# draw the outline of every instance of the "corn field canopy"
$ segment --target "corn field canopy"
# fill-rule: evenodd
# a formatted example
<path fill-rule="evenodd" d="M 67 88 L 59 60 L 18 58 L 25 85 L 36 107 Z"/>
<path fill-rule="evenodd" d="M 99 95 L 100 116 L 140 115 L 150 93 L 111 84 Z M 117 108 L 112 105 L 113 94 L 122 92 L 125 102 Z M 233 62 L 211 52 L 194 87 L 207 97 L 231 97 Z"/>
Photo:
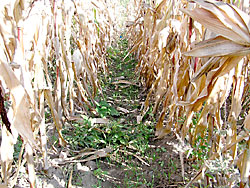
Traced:
<path fill-rule="evenodd" d="M 249 65 L 250 43 L 250 2 L 245 0 L 149 0 L 145 1 L 141 0 L 65 0 L 61 1 L 51 0 L 2 0 L 0 10 L 0 71 L 1 179 L 0 187 L 15 187 L 21 178 L 27 175 L 28 187 L 39 187 L 37 174 L 42 171 L 46 174 L 51 167 L 51 150 L 62 153 L 55 160 L 57 166 L 70 164 L 65 186 L 74 188 L 74 165 L 92 161 L 101 161 L 124 155 L 130 156 L 129 160 L 137 160 L 149 170 L 154 168 L 154 163 L 147 153 L 138 150 L 143 146 L 157 143 L 160 145 L 173 138 L 176 145 L 161 152 L 171 153 L 175 150 L 182 179 L 177 181 L 170 178 L 173 172 L 168 164 L 157 161 L 162 169 L 167 169 L 166 177 L 156 182 L 152 175 L 150 184 L 141 182 L 140 186 L 153 187 L 250 187 L 250 95 Z M 116 187 L 139 187 L 138 180 L 122 184 Z M 100 178 L 100 170 L 93 173 L 103 181 L 107 180 L 109 176 L 105 174 Z M 143 134 L 141 145 L 134 146 L 136 138 Z M 191 163 L 192 173 L 185 171 Z M 94 137 L 93 141 L 85 142 L 85 137 L 90 140 Z M 101 142 L 94 145 L 100 137 Z M 54 129 L 54 137 L 50 134 Z"/>

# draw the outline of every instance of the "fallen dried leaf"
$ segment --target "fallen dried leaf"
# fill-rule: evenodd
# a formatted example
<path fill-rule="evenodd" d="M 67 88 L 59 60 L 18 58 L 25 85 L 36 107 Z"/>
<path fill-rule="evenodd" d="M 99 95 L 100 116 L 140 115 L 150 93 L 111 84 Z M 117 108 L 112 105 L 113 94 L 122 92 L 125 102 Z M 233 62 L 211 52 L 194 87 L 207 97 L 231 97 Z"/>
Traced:
<path fill-rule="evenodd" d="M 126 114 L 130 113 L 130 111 L 126 109 L 121 107 L 119 107 L 115 108 L 119 111 L 120 111 Z"/>

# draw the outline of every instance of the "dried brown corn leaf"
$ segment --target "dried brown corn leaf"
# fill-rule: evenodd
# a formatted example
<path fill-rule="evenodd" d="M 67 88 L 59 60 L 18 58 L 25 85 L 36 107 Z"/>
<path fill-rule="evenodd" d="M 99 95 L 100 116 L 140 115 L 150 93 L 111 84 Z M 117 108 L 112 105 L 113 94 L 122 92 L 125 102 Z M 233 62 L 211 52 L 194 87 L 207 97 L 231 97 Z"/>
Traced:
<path fill-rule="evenodd" d="M 28 168 L 29 180 L 30 186 L 31 188 L 35 188 L 36 186 L 36 175 L 35 171 L 34 162 L 33 152 L 31 146 L 27 143 L 25 148 L 26 152 L 27 164 Z"/>
<path fill-rule="evenodd" d="M 241 167 L 240 171 L 241 175 L 241 184 L 243 184 L 243 185 L 247 183 L 249 181 L 250 169 L 250 151 L 249 153 L 250 145 L 250 140 L 248 137 L 247 145 L 247 149 L 245 149 L 243 156 L 242 164 Z"/>
<path fill-rule="evenodd" d="M 238 33 L 244 40 L 245 41 L 241 44 L 249 44 L 250 41 L 249 36 L 250 38 L 249 32 L 248 25 L 247 27 L 246 23 L 247 22 L 249 22 L 249 18 L 246 17 L 247 15 L 235 6 L 221 2 L 215 1 L 211 1 L 201 0 L 199 1 L 195 1 L 196 3 L 200 5 L 204 8 L 216 15 L 221 22 L 227 27 L 234 30 L 234 32 Z M 246 22 L 245 23 L 245 18 L 246 20 Z"/>
<path fill-rule="evenodd" d="M 189 56 L 203 57 L 207 57 L 226 56 L 241 56 L 250 53 L 250 47 L 244 46 L 240 44 L 238 44 L 225 38 L 221 36 L 219 36 L 214 38 L 203 41 L 199 43 L 191 50 L 183 54 Z"/>
<path fill-rule="evenodd" d="M 2 178 L 4 183 L 9 183 L 9 176 L 11 172 L 12 168 L 14 149 L 15 140 L 13 136 L 11 134 L 6 128 L 7 127 L 3 127 L 1 131 L 1 139 L 2 137 L 0 152 L 1 150 L 1 172 Z"/>
<path fill-rule="evenodd" d="M 211 85 L 211 91 L 208 96 L 206 100 L 206 104 L 204 106 L 199 119 L 196 127 L 195 130 L 194 138 L 193 142 L 194 142 L 199 134 L 204 134 L 205 130 L 207 127 L 212 125 L 208 124 L 208 117 L 213 116 L 215 116 L 218 109 L 220 109 L 222 105 L 225 101 L 226 97 L 229 92 L 231 87 L 228 87 L 228 85 L 231 86 L 232 81 L 231 77 L 232 79 L 231 75 L 227 74 L 216 79 L 215 84 Z M 220 117 L 217 121 L 217 123 L 220 123 Z M 217 129 L 219 127 L 221 127 L 221 125 L 217 125 Z"/>
<path fill-rule="evenodd" d="M 52 115 L 54 120 L 55 125 L 59 135 L 59 139 L 60 143 L 62 146 L 66 146 L 67 142 L 64 139 L 61 132 L 62 130 L 62 125 L 59 117 L 57 111 L 56 111 L 54 102 L 52 96 L 51 91 L 47 89 L 44 90 L 45 96 L 45 97 L 48 103 L 51 110 Z"/>
<path fill-rule="evenodd" d="M 243 92 L 244 86 L 244 76 L 240 75 L 236 78 L 234 79 L 233 88 L 232 101 L 232 105 L 229 117 L 232 117 L 236 121 L 241 111 L 241 104 Z M 237 69 L 237 70 L 242 69 L 242 62 L 238 64 Z M 241 73 L 242 72 L 238 73 L 241 74 Z M 238 67 L 241 66 L 240 68 Z"/>
<path fill-rule="evenodd" d="M 55 165 L 61 164 L 74 163 L 85 162 L 94 160 L 100 158 L 108 156 L 113 150 L 112 149 L 107 147 L 107 148 L 100 149 L 98 150 L 90 151 L 90 149 L 86 150 L 84 150 L 79 154 L 76 156 L 64 159 L 59 158 L 57 159 L 53 159 L 52 163 Z M 83 157 L 87 157 L 84 159 L 79 159 Z"/>
<path fill-rule="evenodd" d="M 202 66 L 201 70 L 203 70 L 196 73 L 198 73 L 193 80 L 197 79 L 197 77 L 206 73 L 208 71 L 203 71 L 205 70 L 207 66 L 210 67 L 210 63 L 213 65 L 214 63 L 218 63 L 219 60 L 221 61 L 219 67 L 212 70 L 209 68 L 209 72 L 207 76 L 206 85 L 207 87 L 203 89 L 203 90 L 199 96 L 196 100 L 200 99 L 206 96 L 207 96 L 208 93 L 210 93 L 214 83 L 213 82 L 218 78 L 224 75 L 229 73 L 235 67 L 242 57 L 229 57 L 231 58 L 226 57 L 222 57 L 221 59 L 213 59 L 216 60 L 209 63 L 207 63 L 203 66 L 205 67 L 204 70 Z M 230 86 L 231 88 L 231 85 Z"/>
<path fill-rule="evenodd" d="M 125 84 L 137 86 L 135 83 L 125 80 L 118 80 L 120 81 L 115 81 L 110 84 L 112 84 L 116 85 L 117 84 Z"/>
<path fill-rule="evenodd" d="M 244 128 L 248 131 L 250 131 L 250 114 L 249 112 L 245 119 L 244 124 Z"/>
<path fill-rule="evenodd" d="M 164 67 L 162 71 L 160 68 L 158 75 L 158 78 L 156 80 L 156 84 L 158 83 L 156 90 L 155 97 L 155 102 L 154 107 L 152 113 L 155 114 L 158 107 L 160 103 L 160 102 L 165 94 L 168 88 L 169 87 L 167 83 L 168 83 L 169 71 L 169 64 L 165 64 L 164 61 L 165 60 L 161 57 L 163 53 L 164 54 L 165 54 L 165 50 L 163 50 L 158 60 L 161 61 Z M 154 87 L 154 84 L 153 85 Z"/>
<path fill-rule="evenodd" d="M 202 6 L 207 6 L 204 8 L 196 8 L 191 11 L 186 9 L 182 9 L 182 11 L 190 16 L 195 20 L 199 22 L 204 26 L 212 31 L 225 37 L 235 42 L 244 45 L 248 45 L 249 43 L 249 39 L 245 35 L 249 36 L 249 34 L 245 32 L 243 32 L 247 29 L 243 27 L 243 29 L 239 27 L 239 25 L 244 26 L 245 24 L 243 20 L 240 20 L 242 24 L 235 24 L 233 21 L 229 20 L 230 16 L 218 9 L 214 6 L 211 6 L 211 3 L 210 3 L 203 1 Z M 218 10 L 214 12 L 213 8 L 214 9 Z M 236 11 L 235 14 L 239 14 Z M 240 31 L 234 31 L 238 29 Z M 210 8 L 207 7 L 209 6 Z M 230 9 L 233 10 L 235 9 Z"/>
<path fill-rule="evenodd" d="M 31 125 L 30 118 L 31 120 L 30 109 L 30 100 L 25 90 L 19 81 L 11 68 L 5 63 L 0 61 L 0 77 L 6 84 L 10 91 L 10 93 L 13 98 L 13 117 L 12 124 L 17 130 L 20 135 L 28 142 L 33 146 L 37 146 L 33 136 L 33 131 Z"/>
<path fill-rule="evenodd" d="M 207 10 L 202 8 L 197 8 L 192 10 L 182 9 L 183 12 L 187 14 L 207 28 L 216 33 L 218 33 L 225 37 L 229 38 L 231 40 L 238 41 L 242 42 L 243 40 L 239 35 L 230 29 L 226 27 L 225 26 L 214 14 Z"/>

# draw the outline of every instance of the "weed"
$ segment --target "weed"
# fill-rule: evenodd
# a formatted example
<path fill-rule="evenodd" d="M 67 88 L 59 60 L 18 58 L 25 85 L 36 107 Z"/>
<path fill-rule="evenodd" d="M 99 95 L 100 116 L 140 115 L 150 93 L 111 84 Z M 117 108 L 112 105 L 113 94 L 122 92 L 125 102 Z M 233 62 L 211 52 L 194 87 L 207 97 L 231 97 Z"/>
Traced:
<path fill-rule="evenodd" d="M 22 144 L 23 143 L 20 137 L 18 137 L 16 144 L 14 146 L 14 152 L 13 156 L 14 160 L 16 160 L 17 161 L 19 157 L 19 154 L 21 150 Z"/>
<path fill-rule="evenodd" d="M 101 117 L 114 116 L 120 116 L 120 113 L 113 107 L 108 103 L 105 101 L 100 101 L 97 105 L 96 111 L 98 112 Z"/>
<path fill-rule="evenodd" d="M 157 148 L 156 151 L 156 152 L 161 153 L 162 152 L 166 152 L 167 151 L 165 147 L 159 147 L 161 148 Z"/>
<path fill-rule="evenodd" d="M 168 178 L 169 182 L 170 182 L 172 174 L 177 170 L 176 163 L 173 159 L 170 158 L 170 159 L 167 166 L 168 168 L 168 176 L 167 174 Z"/>
<path fill-rule="evenodd" d="M 159 161 L 159 165 L 162 167 L 164 167 L 165 163 L 164 165 L 164 161 Z"/>
<path fill-rule="evenodd" d="M 192 164 L 193 168 L 197 169 L 197 171 L 200 167 L 200 166 L 204 164 L 204 161 L 208 159 L 210 148 L 211 150 L 211 147 L 207 141 L 207 136 L 203 137 L 199 136 L 198 137 L 195 142 L 195 144 L 193 148 L 191 153 L 192 157 L 194 157 L 196 159 L 196 163 Z"/>

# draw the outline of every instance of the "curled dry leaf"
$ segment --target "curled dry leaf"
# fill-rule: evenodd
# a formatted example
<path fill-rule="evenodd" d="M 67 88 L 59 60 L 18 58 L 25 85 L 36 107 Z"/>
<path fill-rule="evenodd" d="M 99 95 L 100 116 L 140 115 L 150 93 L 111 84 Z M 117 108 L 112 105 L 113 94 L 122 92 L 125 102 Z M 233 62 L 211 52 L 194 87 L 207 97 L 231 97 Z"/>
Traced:
<path fill-rule="evenodd" d="M 250 47 L 236 43 L 221 36 L 219 36 L 214 38 L 203 41 L 199 43 L 191 50 L 185 53 L 184 54 L 188 56 L 205 57 L 227 56 L 242 56 L 246 54 L 250 53 Z"/>
<path fill-rule="evenodd" d="M 122 112 L 126 114 L 130 113 L 130 111 L 126 109 L 121 107 L 117 107 L 117 110 Z"/>
<path fill-rule="evenodd" d="M 99 158 L 106 157 L 113 151 L 111 148 L 103 148 L 103 149 L 92 151 L 84 151 L 77 155 L 77 156 L 69 158 L 63 159 L 65 160 L 59 159 L 53 159 L 52 163 L 55 165 L 62 164 L 71 163 L 75 163 L 91 161 Z M 79 159 L 83 157 L 87 157 L 84 159 Z"/>
<path fill-rule="evenodd" d="M 29 115 L 31 114 L 30 109 L 31 103 L 30 105 L 30 100 L 25 90 L 20 82 L 17 78 L 10 66 L 3 62 L 0 62 L 0 79 L 5 81 L 6 85 L 10 89 L 10 93 L 13 98 L 13 120 L 11 120 L 12 124 L 17 130 L 20 135 L 28 142 L 33 146 L 37 145 L 34 139 L 30 120 L 31 116 Z"/>

